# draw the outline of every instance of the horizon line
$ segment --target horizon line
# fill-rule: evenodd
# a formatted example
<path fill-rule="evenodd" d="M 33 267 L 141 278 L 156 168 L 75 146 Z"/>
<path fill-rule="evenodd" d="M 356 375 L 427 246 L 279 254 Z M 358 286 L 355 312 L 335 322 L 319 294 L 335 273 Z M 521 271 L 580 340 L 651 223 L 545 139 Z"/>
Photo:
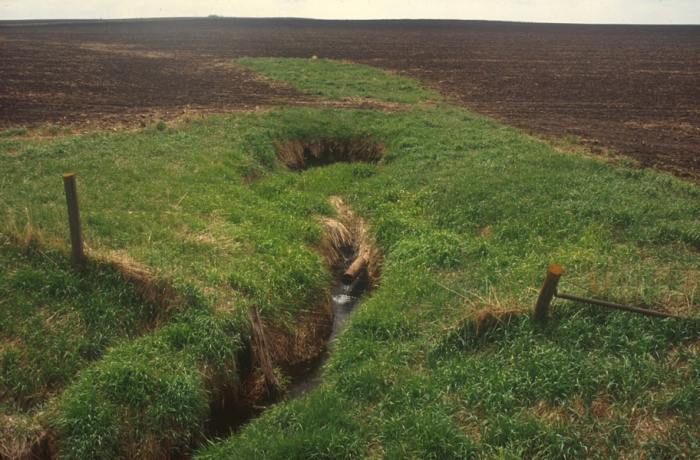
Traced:
<path fill-rule="evenodd" d="M 662 27 L 685 26 L 700 26 L 700 22 L 696 23 L 650 23 L 588 22 L 523 21 L 509 20 L 485 19 L 445 18 L 344 18 L 321 18 L 285 16 L 226 16 L 213 14 L 205 16 L 165 16 L 143 17 L 103 18 L 33 18 L 11 19 L 0 19 L 0 24 L 11 23 L 29 23 L 33 22 L 50 23 L 66 22 L 70 23 L 85 22 L 113 22 L 136 21 L 181 20 L 193 19 L 202 20 L 230 19 L 237 20 L 284 20 L 352 22 L 421 21 L 466 22 L 480 22 L 539 25 L 579 25 L 602 26 L 657 26 Z"/>

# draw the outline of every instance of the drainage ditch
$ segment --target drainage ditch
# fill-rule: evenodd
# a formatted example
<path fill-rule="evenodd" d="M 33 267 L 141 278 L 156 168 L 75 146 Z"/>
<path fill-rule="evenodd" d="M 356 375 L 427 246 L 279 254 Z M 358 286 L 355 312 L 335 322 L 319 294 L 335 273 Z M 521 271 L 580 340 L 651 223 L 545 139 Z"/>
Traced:
<path fill-rule="evenodd" d="M 334 280 L 330 288 L 329 302 L 331 308 L 323 307 L 299 320 L 300 327 L 308 326 L 308 330 L 290 338 L 270 324 L 265 324 L 265 334 L 269 343 L 271 362 L 288 378 L 288 385 L 281 392 L 276 388 L 271 391 L 265 390 L 265 378 L 260 370 L 259 350 L 252 344 L 248 358 L 241 365 L 241 375 L 248 375 L 241 383 L 241 391 L 212 406 L 212 420 L 207 429 L 208 437 L 222 437 L 239 432 L 244 425 L 261 414 L 265 408 L 283 399 L 294 399 L 304 395 L 320 384 L 324 366 L 330 356 L 333 341 L 342 331 L 360 299 L 377 285 L 379 255 L 368 238 L 364 222 L 351 211 L 341 198 L 333 197 L 330 201 L 337 211 L 338 219 L 323 218 L 321 222 L 324 226 L 324 236 L 317 250 L 324 258 Z M 290 358 L 283 350 L 294 347 L 310 350 L 303 359 Z"/>
<path fill-rule="evenodd" d="M 265 341 L 271 343 L 269 352 L 252 343 L 250 350 L 241 366 L 242 375 L 249 377 L 243 379 L 239 391 L 212 407 L 212 420 L 207 431 L 209 437 L 224 437 L 237 432 L 252 419 L 260 415 L 266 408 L 282 399 L 292 399 L 301 397 L 320 384 L 324 365 L 329 358 L 333 341 L 342 330 L 361 297 L 377 285 L 379 255 L 367 235 L 365 223 L 337 196 L 329 200 L 337 211 L 338 219 L 322 218 L 324 236 L 317 250 L 334 276 L 330 291 L 330 305 L 321 306 L 304 318 L 300 318 L 298 326 L 303 330 L 292 337 L 270 324 L 263 324 Z M 363 138 L 347 139 L 321 138 L 280 140 L 276 144 L 276 156 L 291 171 L 301 171 L 314 167 L 320 167 L 339 162 L 352 163 L 360 162 L 375 163 L 383 156 L 386 147 Z M 269 359 L 289 380 L 289 385 L 281 392 L 269 386 L 269 368 L 265 378 L 261 363 Z M 301 353 L 288 353 L 289 348 L 305 351 Z"/>
<path fill-rule="evenodd" d="M 265 390 L 264 375 L 258 370 L 253 343 L 239 361 L 241 381 L 237 388 L 223 388 L 225 395 L 211 406 L 211 419 L 205 428 L 206 438 L 221 438 L 237 432 L 252 419 L 260 415 L 266 407 L 284 398 L 293 399 L 304 395 L 320 384 L 324 365 L 329 358 L 333 341 L 343 329 L 361 297 L 377 286 L 380 256 L 367 236 L 365 223 L 352 212 L 342 199 L 333 196 L 330 201 L 337 211 L 338 219 L 321 219 L 325 229 L 323 240 L 317 249 L 334 275 L 328 302 L 319 306 L 298 320 L 299 330 L 293 338 L 272 324 L 264 324 L 272 343 L 272 362 L 291 380 L 283 395 Z M 309 168 L 328 165 L 338 162 L 353 163 L 358 162 L 375 163 L 384 155 L 384 145 L 369 142 L 365 139 L 346 139 L 322 138 L 318 139 L 288 140 L 277 142 L 277 156 L 291 171 L 301 171 Z M 147 299 L 162 302 L 165 308 L 179 303 L 177 295 L 145 270 L 126 260 L 113 262 Z M 53 458 L 56 447 L 44 436 L 30 449 L 37 458 Z M 164 455 L 170 458 L 187 458 L 187 454 L 177 455 Z M 295 352 L 287 353 L 288 348 L 296 348 Z"/>
<path fill-rule="evenodd" d="M 333 328 L 327 345 L 320 354 L 307 361 L 298 363 L 290 373 L 292 377 L 291 384 L 288 390 L 288 398 L 294 399 L 302 396 L 320 384 L 323 368 L 330 356 L 333 341 L 343 329 L 352 312 L 367 288 L 368 280 L 362 275 L 349 284 L 337 281 L 331 289 L 331 295 L 333 310 Z"/>

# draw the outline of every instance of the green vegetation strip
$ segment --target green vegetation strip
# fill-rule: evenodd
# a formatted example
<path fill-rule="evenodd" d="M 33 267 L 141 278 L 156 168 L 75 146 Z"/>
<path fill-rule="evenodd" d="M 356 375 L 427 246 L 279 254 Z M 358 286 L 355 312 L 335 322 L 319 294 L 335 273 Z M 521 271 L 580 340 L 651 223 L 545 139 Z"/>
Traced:
<path fill-rule="evenodd" d="M 415 103 L 431 100 L 443 100 L 440 94 L 426 89 L 414 79 L 391 74 L 379 69 L 358 64 L 323 59 L 257 58 L 239 58 L 236 63 L 263 73 L 273 79 L 284 82 L 311 94 L 324 95 L 330 99 L 353 98 L 367 98 L 402 103 Z"/>
<path fill-rule="evenodd" d="M 450 106 L 432 106 L 401 113 L 283 108 L 265 113 L 189 119 L 136 132 L 38 138 L 24 131 L 0 136 L 0 244 L 0 362 L 3 366 L 0 439 L 22 440 L 48 432 L 56 439 L 61 458 L 152 458 L 196 450 L 194 458 L 548 458 L 693 457 L 700 438 L 700 367 L 697 293 L 700 276 L 700 188 L 675 178 L 561 151 L 510 128 Z M 255 302 L 265 319 L 294 328 L 294 318 L 326 299 L 330 276 L 315 249 L 323 233 L 317 217 L 335 215 L 327 199 L 339 195 L 362 217 L 384 258 L 380 288 L 361 304 L 336 343 L 321 386 L 303 399 L 280 403 L 227 440 L 202 440 L 211 407 L 238 387 L 250 333 L 246 307 Z M 275 157 L 275 145 L 287 139 L 379 143 L 386 151 L 377 164 L 341 163 L 290 173 Z M 554 300 L 552 318 L 541 326 L 528 319 L 547 265 L 555 261 L 565 266 L 561 290 L 686 316 L 684 321 L 653 319 Z M 61 172 L 76 172 L 85 237 L 92 259 L 86 269 L 71 270 Z M 144 302 L 107 260 L 147 269 L 173 290 L 172 303 Z"/>

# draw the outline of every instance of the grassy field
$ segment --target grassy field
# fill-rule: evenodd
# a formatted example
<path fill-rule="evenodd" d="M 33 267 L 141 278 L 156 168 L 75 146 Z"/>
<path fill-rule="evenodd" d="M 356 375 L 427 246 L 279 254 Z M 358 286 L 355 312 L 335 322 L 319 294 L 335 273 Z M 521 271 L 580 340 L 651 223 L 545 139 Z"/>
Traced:
<path fill-rule="evenodd" d="M 242 58 L 235 61 L 239 65 L 248 67 L 261 73 L 271 80 L 282 81 L 308 93 L 322 95 L 330 99 L 351 98 L 365 98 L 402 103 L 414 103 L 444 99 L 440 94 L 423 88 L 415 79 L 388 74 L 382 70 L 367 66 L 348 62 L 341 62 L 323 59 L 265 58 Z"/>
<path fill-rule="evenodd" d="M 455 106 L 421 103 L 399 113 L 284 107 L 269 112 L 193 118 L 131 132 L 72 135 L 60 129 L 4 132 L 0 137 L 0 273 L 0 437 L 6 458 L 45 438 L 61 458 L 155 458 L 193 452 L 195 458 L 673 458 L 692 457 L 698 448 L 700 397 L 699 317 L 696 306 L 700 266 L 700 188 L 670 176 L 626 166 L 623 159 L 590 157 L 570 138 L 558 148 Z M 332 275 L 323 251 L 326 219 L 341 219 L 332 198 L 339 197 L 366 222 L 368 234 L 381 255 L 380 284 L 360 305 L 333 347 L 322 385 L 304 398 L 279 403 L 231 437 L 211 440 L 205 427 L 222 401 L 250 397 L 250 383 L 260 376 L 250 358 L 251 330 L 247 307 L 257 305 L 271 332 L 299 341 L 308 321 L 326 315 Z M 402 91 L 411 92 L 404 103 L 436 98 L 414 82 L 378 72 L 355 93 L 353 65 L 318 60 L 245 60 L 238 61 L 315 94 L 396 101 Z M 555 300 L 551 319 L 534 325 L 529 316 L 547 265 L 555 261 L 565 266 L 560 290 L 686 316 L 684 321 L 653 319 Z M 89 264 L 71 269 L 60 173 L 76 172 Z M 291 148 L 301 156 L 318 154 L 293 171 L 281 160 Z M 277 367 L 314 351 L 308 347 L 278 356 Z M 351 162 L 369 150 L 377 161 Z M 312 76 L 322 66 L 322 79 Z"/>

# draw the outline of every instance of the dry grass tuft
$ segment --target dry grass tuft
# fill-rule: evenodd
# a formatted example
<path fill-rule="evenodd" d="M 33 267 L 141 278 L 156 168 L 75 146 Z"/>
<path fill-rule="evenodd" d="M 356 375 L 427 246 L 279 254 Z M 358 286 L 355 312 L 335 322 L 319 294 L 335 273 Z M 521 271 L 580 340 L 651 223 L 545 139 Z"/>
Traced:
<path fill-rule="evenodd" d="M 478 442 L 482 439 L 482 428 L 479 421 L 481 415 L 478 410 L 476 411 L 471 408 L 464 408 L 458 412 L 455 417 L 456 422 L 464 431 L 467 436 L 472 440 Z"/>
<path fill-rule="evenodd" d="M 655 441 L 661 441 L 667 438 L 669 433 L 673 427 L 679 426 L 683 423 L 675 416 L 665 416 L 661 417 L 657 415 L 645 414 L 631 418 L 630 424 L 633 428 L 635 440 L 634 444 L 640 445 L 646 442 Z"/>
<path fill-rule="evenodd" d="M 32 417 L 15 414 L 2 414 L 0 417 L 0 459 L 3 460 L 7 459 L 18 460 L 41 458 L 45 453 L 48 447 L 48 436 L 46 430 L 36 421 L 36 417 Z"/>
<path fill-rule="evenodd" d="M 681 276 L 683 280 L 677 290 L 670 290 L 666 291 L 660 302 L 659 310 L 668 313 L 680 316 L 689 316 L 697 312 L 698 308 L 696 302 L 696 298 L 700 283 L 700 273 L 696 270 L 688 269 L 684 269 Z"/>
<path fill-rule="evenodd" d="M 259 405 L 265 404 L 269 398 L 269 393 L 266 387 L 266 382 L 264 374 L 259 370 L 253 372 L 250 376 L 242 381 L 241 385 L 238 389 L 238 393 L 235 397 L 235 401 L 233 401 L 233 406 L 239 408 L 239 410 L 247 410 L 249 407 Z"/>
<path fill-rule="evenodd" d="M 627 446 L 622 448 L 618 458 L 625 460 L 629 459 L 642 460 L 653 457 L 648 457 L 646 452 L 640 452 L 638 447 L 651 442 L 665 443 L 669 442 L 669 433 L 676 428 L 683 424 L 676 416 L 660 416 L 657 414 L 653 415 L 646 413 L 633 416 L 629 421 L 628 428 L 631 432 L 633 440 Z"/>
<path fill-rule="evenodd" d="M 312 358 L 318 355 L 324 348 L 332 330 L 333 324 L 333 314 L 330 295 L 317 303 L 315 307 L 301 313 L 290 326 L 291 334 L 276 324 L 265 323 L 265 330 L 271 360 L 278 365 L 287 367 Z"/>
<path fill-rule="evenodd" d="M 347 227 L 339 221 L 334 219 L 324 217 L 319 219 L 324 227 L 324 233 L 320 243 L 316 249 L 324 259 L 329 269 L 335 270 L 344 265 L 349 251 L 352 251 L 354 244 L 354 240 L 353 236 Z"/>
<path fill-rule="evenodd" d="M 29 219 L 24 226 L 18 224 L 13 215 L 8 213 L 6 220 L 0 229 L 0 243 L 8 242 L 16 245 L 26 250 L 31 246 L 45 246 L 46 240 L 41 230 L 37 225 L 33 225 Z"/>
<path fill-rule="evenodd" d="M 497 324 L 509 324 L 518 317 L 523 314 L 521 310 L 504 310 L 487 307 L 473 313 L 473 315 L 476 325 L 478 334 L 478 330 L 485 326 L 487 327 L 496 325 Z"/>
<path fill-rule="evenodd" d="M 368 228 L 364 220 L 360 217 L 355 215 L 354 213 L 341 197 L 333 196 L 329 200 L 332 206 L 337 210 L 339 222 L 347 228 L 351 237 L 353 254 L 344 262 L 348 265 L 358 257 L 364 257 L 368 262 L 366 270 L 366 274 L 369 284 L 370 289 L 376 287 L 379 281 L 379 268 L 381 261 L 381 257 L 378 250 L 369 236 Z"/>

